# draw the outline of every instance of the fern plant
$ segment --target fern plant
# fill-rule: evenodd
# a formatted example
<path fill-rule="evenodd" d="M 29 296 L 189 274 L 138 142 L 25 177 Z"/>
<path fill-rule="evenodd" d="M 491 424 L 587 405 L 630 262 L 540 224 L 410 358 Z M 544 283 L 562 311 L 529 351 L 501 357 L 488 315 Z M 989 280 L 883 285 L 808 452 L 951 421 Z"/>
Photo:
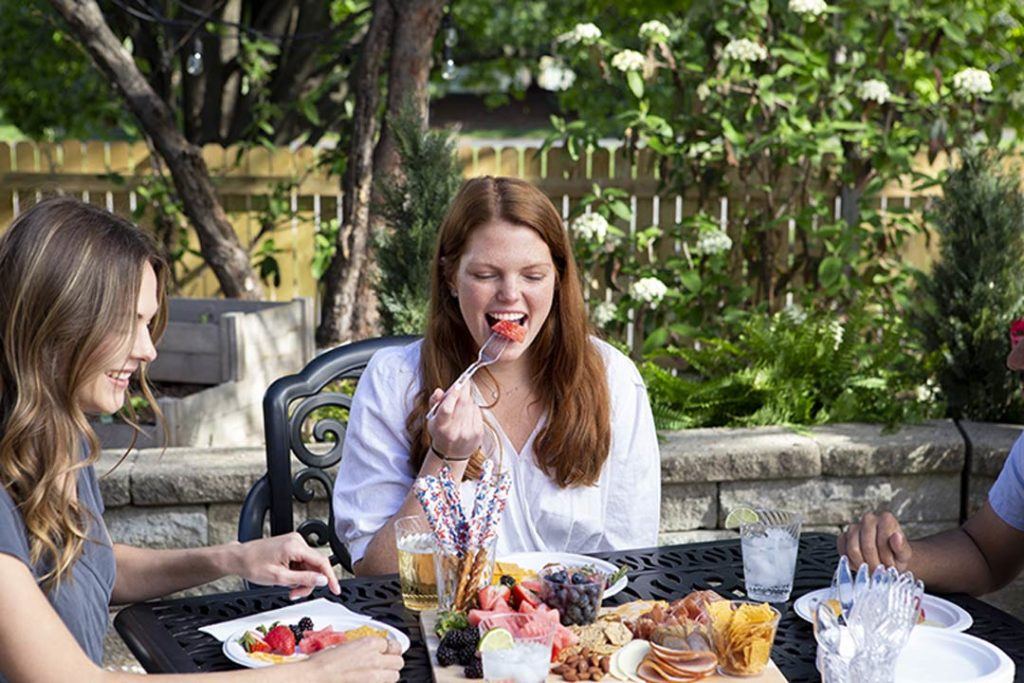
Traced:
<path fill-rule="evenodd" d="M 899 321 L 880 327 L 861 308 L 842 316 L 825 311 L 806 315 L 784 312 L 771 317 L 749 316 L 741 326 L 735 340 L 702 339 L 691 348 L 669 348 L 656 363 L 651 359 L 640 367 L 648 386 L 656 424 L 662 429 L 720 426 L 748 426 L 778 424 L 809 425 L 841 421 L 881 422 L 890 425 L 936 415 L 942 409 L 917 394 L 927 379 L 909 330 Z M 677 375 L 664 367 L 666 362 L 676 367 Z"/>

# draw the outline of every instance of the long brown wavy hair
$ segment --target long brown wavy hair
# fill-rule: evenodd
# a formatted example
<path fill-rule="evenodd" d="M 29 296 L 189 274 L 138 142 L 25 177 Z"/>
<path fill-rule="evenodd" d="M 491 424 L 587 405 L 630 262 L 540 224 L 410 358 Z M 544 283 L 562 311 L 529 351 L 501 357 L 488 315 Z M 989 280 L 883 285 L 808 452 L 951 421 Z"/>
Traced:
<path fill-rule="evenodd" d="M 412 462 L 418 470 L 430 446 L 424 418 L 434 388 L 449 386 L 476 357 L 478 349 L 462 317 L 457 300 L 449 295 L 460 260 L 472 231 L 498 219 L 534 230 L 549 247 L 557 274 L 552 310 L 531 346 L 532 378 L 548 420 L 534 443 L 537 465 L 561 487 L 595 485 L 610 450 L 610 400 L 603 360 L 590 338 L 593 331 L 585 310 L 580 281 L 569 238 L 559 214 L 548 198 L 528 182 L 511 178 L 485 176 L 465 181 L 440 227 L 431 273 L 431 294 L 427 328 L 421 352 L 420 368 L 422 385 L 405 425 L 412 441 Z"/>
<path fill-rule="evenodd" d="M 102 209 L 70 198 L 47 199 L 20 215 L 0 238 L 0 482 L 18 507 L 27 529 L 32 564 L 46 569 L 39 579 L 47 589 L 59 585 L 83 550 L 89 527 L 86 510 L 77 497 L 77 471 L 94 463 L 100 452 L 99 442 L 76 399 L 81 388 L 129 348 L 136 330 L 138 297 L 145 263 L 151 264 L 157 276 L 160 307 L 150 326 L 155 343 L 166 324 L 165 287 L 168 269 L 151 239 L 130 223 Z M 140 366 L 138 379 L 143 395 L 157 407 L 145 379 L 145 368 Z"/>

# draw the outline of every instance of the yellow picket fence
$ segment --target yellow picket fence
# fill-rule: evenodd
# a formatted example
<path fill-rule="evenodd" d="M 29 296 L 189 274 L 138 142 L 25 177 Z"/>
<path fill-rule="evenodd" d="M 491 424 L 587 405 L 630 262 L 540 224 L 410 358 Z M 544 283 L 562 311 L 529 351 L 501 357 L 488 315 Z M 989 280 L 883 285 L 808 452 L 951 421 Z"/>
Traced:
<path fill-rule="evenodd" d="M 339 181 L 317 165 L 318 151 L 310 147 L 246 150 L 209 145 L 202 150 L 233 226 L 244 244 L 252 244 L 260 234 L 260 216 L 276 186 L 298 179 L 298 184 L 285 195 L 293 216 L 260 239 L 273 239 L 281 277 L 280 285 L 266 284 L 267 299 L 288 300 L 297 296 L 316 296 L 317 284 L 312 273 L 315 233 L 327 220 L 340 220 L 342 198 Z M 631 159 L 621 148 L 601 148 L 574 162 L 560 147 L 542 151 L 538 145 L 511 144 L 504 147 L 464 141 L 457 152 L 466 177 L 486 174 L 522 177 L 535 183 L 567 217 L 594 184 L 627 190 L 634 216 L 627 227 L 632 230 L 653 225 L 669 226 L 692 214 L 696 204 L 692 196 L 665 193 L 651 154 L 643 149 Z M 144 142 L 74 142 L 52 143 L 0 143 L 0 231 L 15 217 L 42 197 L 57 193 L 70 194 L 128 216 L 144 205 L 145 182 L 153 176 L 153 157 Z M 922 196 L 911 194 L 909 182 L 890 185 L 880 197 L 882 211 L 895 205 L 916 206 Z M 184 288 L 184 296 L 217 296 L 219 286 L 207 268 Z M 906 248 L 906 259 L 920 266 L 928 262 L 935 242 L 922 235 Z M 717 219 L 728 229 L 731 204 L 744 199 L 721 197 Z M 202 262 L 188 255 L 183 262 L 184 270 L 198 268 Z M 143 214 L 138 221 L 146 225 L 151 219 Z M 927 171 L 923 158 L 918 167 Z"/>

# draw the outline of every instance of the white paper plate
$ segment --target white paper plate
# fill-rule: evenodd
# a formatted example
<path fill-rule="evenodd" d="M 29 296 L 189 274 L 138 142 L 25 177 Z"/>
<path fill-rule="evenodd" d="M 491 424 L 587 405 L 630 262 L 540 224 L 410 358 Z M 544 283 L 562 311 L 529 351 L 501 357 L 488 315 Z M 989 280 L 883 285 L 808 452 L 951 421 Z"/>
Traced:
<path fill-rule="evenodd" d="M 558 563 L 571 567 L 591 565 L 597 569 L 610 575 L 617 571 L 618 567 L 606 561 L 578 554 L 554 552 L 521 552 L 498 558 L 498 562 L 504 562 L 513 563 L 525 569 L 538 572 L 547 564 Z M 628 582 L 628 576 L 624 576 L 614 584 L 606 588 L 604 592 L 604 598 L 612 596 L 624 589 Z"/>
<path fill-rule="evenodd" d="M 895 678 L 896 683 L 1012 683 L 1015 675 L 1015 666 L 1012 660 L 999 648 L 979 638 L 963 633 L 942 629 L 914 629 L 897 663 Z"/>
<path fill-rule="evenodd" d="M 327 621 L 314 621 L 314 629 L 319 630 L 329 625 L 333 627 L 335 631 L 345 631 L 357 628 L 361 626 L 366 626 L 387 631 L 400 644 L 403 654 L 410 646 L 410 640 L 406 635 L 397 629 L 381 622 L 360 617 L 336 618 Z M 227 658 L 236 663 L 249 668 L 261 668 L 274 665 L 274 663 L 252 658 L 237 641 L 250 629 L 241 629 L 223 642 L 222 651 Z M 306 657 L 297 653 L 290 661 L 300 661 Z"/>
<path fill-rule="evenodd" d="M 941 629 L 959 632 L 965 631 L 974 623 L 970 614 L 952 602 L 926 593 L 921 601 L 925 614 L 925 620 L 921 625 L 933 626 Z M 815 610 L 820 602 L 828 597 L 830 588 L 822 588 L 805 594 L 796 600 L 793 607 L 798 616 L 805 620 L 813 623 Z"/>

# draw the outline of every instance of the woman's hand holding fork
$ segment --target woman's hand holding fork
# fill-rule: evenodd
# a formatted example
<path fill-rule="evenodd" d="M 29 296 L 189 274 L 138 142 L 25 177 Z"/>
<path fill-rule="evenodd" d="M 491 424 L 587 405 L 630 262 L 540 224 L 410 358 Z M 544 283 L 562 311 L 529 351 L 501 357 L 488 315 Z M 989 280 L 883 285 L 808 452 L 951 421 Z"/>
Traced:
<path fill-rule="evenodd" d="M 471 382 L 467 382 L 457 390 L 444 397 L 444 391 L 440 388 L 436 389 L 430 399 L 431 408 L 441 402 L 433 418 L 428 421 L 428 430 L 431 436 L 432 450 L 436 456 L 455 465 L 467 463 L 472 455 L 483 443 L 484 426 L 482 412 L 473 399 Z"/>

